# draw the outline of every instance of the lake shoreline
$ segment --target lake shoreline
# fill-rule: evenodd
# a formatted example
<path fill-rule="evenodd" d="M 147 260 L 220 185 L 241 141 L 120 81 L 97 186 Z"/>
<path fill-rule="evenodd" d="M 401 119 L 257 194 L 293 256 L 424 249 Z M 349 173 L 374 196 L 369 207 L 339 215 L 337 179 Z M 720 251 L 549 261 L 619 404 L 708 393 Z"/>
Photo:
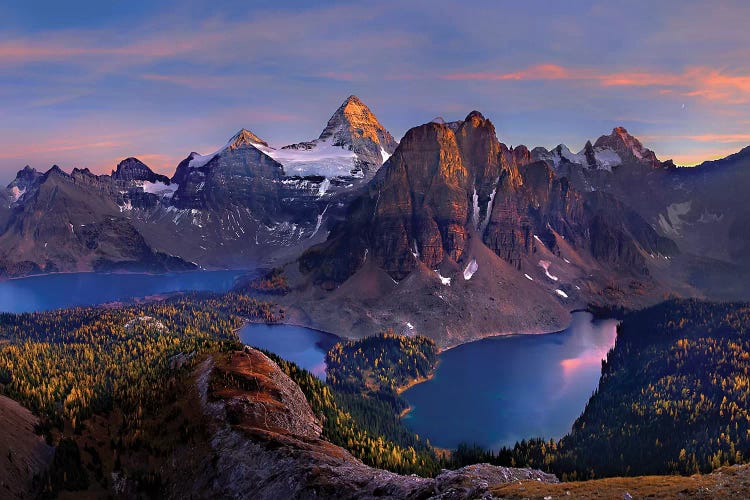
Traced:
<path fill-rule="evenodd" d="M 411 384 L 409 390 L 400 393 L 408 405 L 399 415 L 411 430 L 440 447 L 451 448 L 462 442 L 476 442 L 485 447 L 494 450 L 531 436 L 560 437 L 565 434 L 583 409 L 600 378 L 601 362 L 615 341 L 617 320 L 613 318 L 603 321 L 587 311 L 576 312 L 570 326 L 565 330 L 552 332 L 494 335 L 464 344 L 462 349 L 446 349 L 441 352 L 439 369 L 443 371 L 438 377 L 434 374 L 426 380 Z"/>

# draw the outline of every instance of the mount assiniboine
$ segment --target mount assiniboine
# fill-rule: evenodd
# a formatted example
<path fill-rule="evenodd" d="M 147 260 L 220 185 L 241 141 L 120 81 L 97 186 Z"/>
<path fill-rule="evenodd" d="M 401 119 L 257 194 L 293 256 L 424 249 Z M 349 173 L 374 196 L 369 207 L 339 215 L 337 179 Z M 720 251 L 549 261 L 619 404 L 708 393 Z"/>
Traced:
<path fill-rule="evenodd" d="M 572 310 L 592 303 L 638 305 L 655 302 L 669 293 L 713 297 L 748 298 L 750 287 L 741 278 L 749 267 L 744 258 L 749 247 L 750 210 L 736 205 L 750 186 L 747 151 L 693 168 L 676 168 L 671 161 L 664 162 L 620 126 L 574 153 L 565 144 L 552 148 L 508 147 L 498 140 L 492 123 L 477 111 L 454 123 L 438 119 L 407 131 L 399 145 L 358 97 L 351 96 L 336 110 L 317 139 L 276 148 L 245 128 L 212 154 L 189 153 L 170 178 L 157 174 L 137 158 L 126 158 L 108 175 L 95 175 L 85 168 L 66 173 L 56 166 L 43 174 L 26 166 L 0 195 L 0 273 L 6 277 L 53 271 L 136 270 L 282 266 L 293 290 L 280 300 L 294 322 L 349 336 L 361 336 L 388 326 L 408 333 L 425 333 L 447 346 L 485 335 L 507 331 L 548 331 L 564 327 Z"/>

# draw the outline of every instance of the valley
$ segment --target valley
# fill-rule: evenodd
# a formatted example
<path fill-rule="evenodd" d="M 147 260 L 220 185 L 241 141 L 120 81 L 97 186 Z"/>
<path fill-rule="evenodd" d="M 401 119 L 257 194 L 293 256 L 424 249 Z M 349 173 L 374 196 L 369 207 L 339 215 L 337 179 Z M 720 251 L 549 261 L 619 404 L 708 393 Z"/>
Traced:
<path fill-rule="evenodd" d="M 3 192 L 0 210 L 0 392 L 21 406 L 13 413 L 37 419 L 36 433 L 23 437 L 23 453 L 34 471 L 11 488 L 47 495 L 179 497 L 178 483 L 197 496 L 360 496 L 471 498 L 484 495 L 524 496 L 524 479 L 534 479 L 533 494 L 558 491 L 560 479 L 583 496 L 600 488 L 634 488 L 633 483 L 577 483 L 598 478 L 661 474 L 710 474 L 696 479 L 712 489 L 721 468 L 744 463 L 749 455 L 744 412 L 745 302 L 707 302 L 748 299 L 742 213 L 734 205 L 745 185 L 745 151 L 688 170 L 662 160 L 621 126 L 574 153 L 564 144 L 550 150 L 502 144 L 492 122 L 476 110 L 457 121 L 434 120 L 411 128 L 397 143 L 361 99 L 351 96 L 336 110 L 318 138 L 276 148 L 244 127 L 212 154 L 189 153 L 170 177 L 156 173 L 135 157 L 122 160 L 108 176 L 82 169 L 21 170 Z M 278 481 L 278 467 L 294 481 Z M 679 482 L 657 483 L 667 491 Z M 0 446 L 14 438 L 0 434 Z"/>
<path fill-rule="evenodd" d="M 750 489 L 750 93 L 749 1 L 645 0 L 328 2 L 207 0 L 35 1 L 0 2 L 0 500 L 256 500 L 749 499 Z"/>

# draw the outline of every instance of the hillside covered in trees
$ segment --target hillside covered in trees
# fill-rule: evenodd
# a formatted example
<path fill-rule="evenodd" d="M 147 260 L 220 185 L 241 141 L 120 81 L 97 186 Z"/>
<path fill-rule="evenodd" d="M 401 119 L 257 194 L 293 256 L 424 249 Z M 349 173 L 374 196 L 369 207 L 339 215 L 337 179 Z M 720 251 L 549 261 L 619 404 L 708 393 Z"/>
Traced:
<path fill-rule="evenodd" d="M 162 480 L 157 463 L 179 447 L 204 433 L 200 416 L 180 402 L 189 370 L 208 354 L 241 348 L 236 332 L 247 320 L 273 322 L 283 320 L 283 312 L 269 303 L 235 292 L 224 294 L 187 294 L 144 304 L 113 307 L 82 307 L 38 313 L 0 314 L 0 392 L 23 404 L 40 417 L 39 430 L 57 449 L 51 472 L 39 481 L 41 490 L 49 494 L 65 490 L 112 489 L 112 472 L 134 483 L 142 494 L 158 494 Z M 421 361 L 411 361 L 412 357 L 422 358 L 425 352 L 435 361 L 436 347 L 429 341 L 383 336 L 388 356 L 380 355 L 378 367 L 394 366 L 380 376 L 385 389 L 377 394 L 356 390 L 343 391 L 334 384 L 326 384 L 295 365 L 274 357 L 278 364 L 300 386 L 323 425 L 325 439 L 342 446 L 369 465 L 404 473 L 437 474 L 441 466 L 429 444 L 408 430 L 398 418 L 398 396 L 390 389 L 430 369 Z"/>
<path fill-rule="evenodd" d="M 532 439 L 518 443 L 512 448 L 489 454 L 476 447 L 463 446 L 453 455 L 457 464 L 486 460 L 501 464 L 537 467 L 548 470 L 568 479 L 629 475 L 708 472 L 725 465 L 747 462 L 750 456 L 750 303 L 712 303 L 693 300 L 671 300 L 650 308 L 628 314 L 620 326 L 616 344 L 602 365 L 602 374 L 598 388 L 575 423 L 571 432 L 558 442 Z"/>

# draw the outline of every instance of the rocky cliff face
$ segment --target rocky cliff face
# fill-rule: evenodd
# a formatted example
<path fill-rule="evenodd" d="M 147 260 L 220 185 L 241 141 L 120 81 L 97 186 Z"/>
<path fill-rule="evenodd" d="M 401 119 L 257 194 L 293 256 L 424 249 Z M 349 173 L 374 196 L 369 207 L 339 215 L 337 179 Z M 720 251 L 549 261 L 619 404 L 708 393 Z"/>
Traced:
<path fill-rule="evenodd" d="M 622 127 L 616 127 L 611 134 L 602 136 L 592 145 L 589 141 L 581 152 L 573 154 L 563 144 L 549 152 L 543 148 L 534 148 L 532 157 L 547 163 L 559 177 L 566 177 L 574 188 L 581 192 L 605 193 L 641 216 L 660 235 L 675 241 L 682 251 L 681 256 L 672 262 L 670 273 L 681 281 L 689 283 L 711 297 L 736 300 L 750 298 L 750 286 L 739 277 L 746 272 L 748 265 L 746 257 L 750 242 L 745 229 L 750 226 L 750 213 L 744 204 L 744 194 L 750 187 L 750 178 L 747 174 L 748 148 L 720 160 L 707 162 L 696 167 L 678 168 L 670 160 L 662 162 Z"/>
<path fill-rule="evenodd" d="M 156 174 L 146 165 L 138 159 L 133 157 L 129 157 L 119 163 L 116 168 L 111 174 L 112 179 L 119 181 L 123 181 L 127 182 L 134 181 L 147 181 L 152 183 L 161 182 L 169 185 L 170 181 L 167 176 Z"/>
<path fill-rule="evenodd" d="M 355 201 L 348 215 L 349 221 L 335 228 L 326 243 L 307 252 L 300 261 L 303 271 L 313 273 L 319 283 L 340 284 L 362 266 L 368 256 L 396 280 L 401 280 L 422 264 L 432 269 L 448 264 L 464 263 L 469 237 L 473 235 L 505 261 L 520 270 L 523 258 L 532 254 L 541 242 L 555 253 L 560 240 L 620 268 L 646 273 L 642 252 L 669 254 L 677 252 L 676 246 L 658 235 L 636 214 L 604 195 L 591 196 L 573 189 L 566 178 L 560 178 L 543 162 L 531 163 L 527 148 L 509 149 L 497 140 L 492 123 L 477 112 L 454 126 L 434 122 L 409 130 L 392 157 L 368 188 L 368 192 Z"/>

